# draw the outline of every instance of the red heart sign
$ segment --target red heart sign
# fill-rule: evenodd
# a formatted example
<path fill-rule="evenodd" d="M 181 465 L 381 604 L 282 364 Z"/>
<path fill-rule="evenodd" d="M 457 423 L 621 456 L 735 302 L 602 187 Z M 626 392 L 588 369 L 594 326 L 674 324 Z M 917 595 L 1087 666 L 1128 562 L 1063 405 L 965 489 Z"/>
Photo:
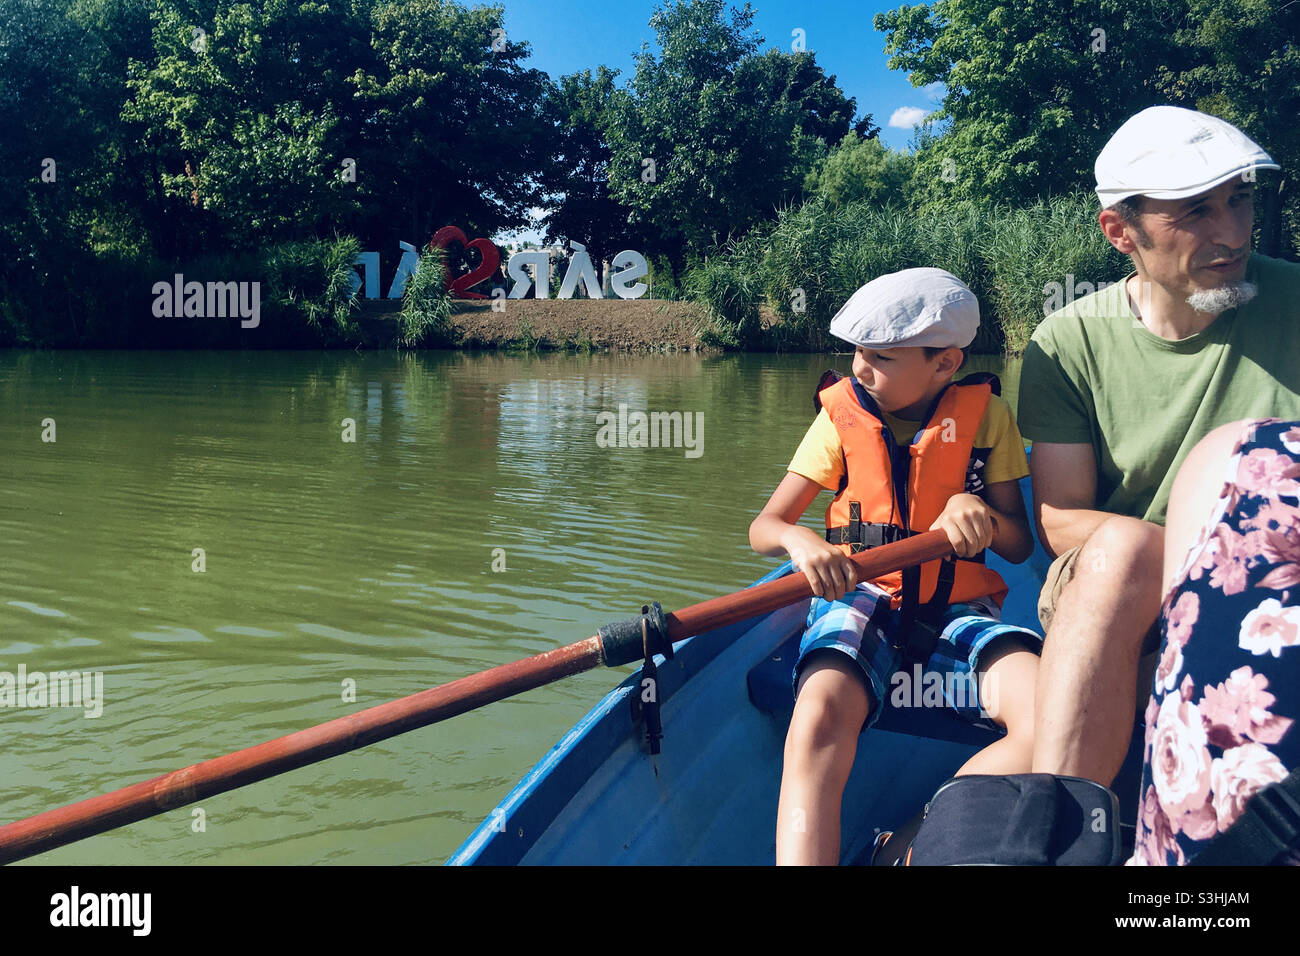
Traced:
<path fill-rule="evenodd" d="M 429 248 L 437 247 L 444 249 L 453 241 L 458 241 L 468 249 L 474 249 L 480 252 L 481 262 L 479 266 L 467 274 L 459 277 L 450 283 L 449 289 L 453 297 L 484 299 L 489 296 L 467 290 L 494 275 L 500 263 L 500 253 L 495 244 L 487 239 L 481 237 L 469 242 L 463 230 L 455 226 L 445 226 L 435 233 L 429 244 Z"/>

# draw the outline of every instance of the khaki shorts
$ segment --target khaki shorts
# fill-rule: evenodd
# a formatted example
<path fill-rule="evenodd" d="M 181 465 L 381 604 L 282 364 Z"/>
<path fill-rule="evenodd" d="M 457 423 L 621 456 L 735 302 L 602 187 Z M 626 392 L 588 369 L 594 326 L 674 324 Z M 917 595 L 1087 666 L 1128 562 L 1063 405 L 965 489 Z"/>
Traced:
<path fill-rule="evenodd" d="M 1065 552 L 1054 560 L 1045 576 L 1038 603 L 1038 615 L 1045 635 L 1054 619 L 1061 593 L 1074 578 L 1078 559 L 1083 546 L 1078 546 Z M 1159 659 L 1160 637 L 1160 622 L 1158 617 L 1144 639 L 1138 671 L 1137 700 L 1138 712 L 1142 711 L 1151 695 L 1154 672 Z"/>
<path fill-rule="evenodd" d="M 1063 553 L 1052 562 L 1045 577 L 1038 601 L 1038 616 L 1045 634 L 1055 615 L 1057 605 L 1062 591 L 1074 577 L 1076 563 L 1083 546 L 1078 546 Z"/>

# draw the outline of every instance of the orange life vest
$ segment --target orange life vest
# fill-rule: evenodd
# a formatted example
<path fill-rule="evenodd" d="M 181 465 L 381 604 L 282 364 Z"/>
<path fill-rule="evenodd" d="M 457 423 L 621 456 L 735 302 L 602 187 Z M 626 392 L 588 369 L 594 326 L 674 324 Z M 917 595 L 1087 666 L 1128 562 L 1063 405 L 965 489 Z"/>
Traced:
<path fill-rule="evenodd" d="M 877 405 L 850 375 L 818 391 L 818 398 L 836 427 L 844 456 L 847 480 L 826 511 L 827 538 L 848 554 L 929 529 L 953 495 L 964 492 L 975 437 L 993 391 L 989 383 L 951 384 L 941 393 L 910 446 L 897 447 Z M 892 607 L 899 608 L 910 590 L 924 618 L 926 606 L 935 613 L 950 604 L 988 595 L 1000 606 L 1008 590 L 1000 575 L 984 566 L 984 552 L 971 559 L 955 558 L 926 562 L 917 569 L 883 575 L 871 582 L 890 594 Z"/>

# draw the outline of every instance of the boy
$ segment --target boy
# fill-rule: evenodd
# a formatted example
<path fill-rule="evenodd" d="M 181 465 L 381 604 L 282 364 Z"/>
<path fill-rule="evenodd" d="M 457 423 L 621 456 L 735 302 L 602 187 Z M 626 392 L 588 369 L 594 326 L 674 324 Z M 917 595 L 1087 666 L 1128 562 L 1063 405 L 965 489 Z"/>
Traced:
<path fill-rule="evenodd" d="M 776 841 L 777 863 L 838 863 L 840 851 L 840 804 L 862 728 L 877 720 L 895 670 L 908 677 L 914 659 L 944 677 L 946 703 L 971 723 L 987 716 L 1007 733 L 975 755 L 957 773 L 1028 773 L 1032 749 L 1033 705 L 1040 635 L 998 621 L 1006 586 L 981 560 L 986 547 L 1015 564 L 1026 560 L 1034 547 L 1017 481 L 1028 473 L 1027 459 L 1009 407 L 987 384 L 952 384 L 980 322 L 977 299 L 961 281 L 943 270 L 926 268 L 884 275 L 858 289 L 831 322 L 831 333 L 856 346 L 852 375 L 818 391 L 818 416 L 803 439 L 785 477 L 750 528 L 750 544 L 760 555 L 787 553 L 819 597 L 814 597 L 794 674 L 796 702 L 786 742 Z M 855 568 L 845 555 L 913 533 L 942 528 L 959 557 L 855 584 Z M 837 493 L 827 512 L 825 537 L 796 522 L 823 487 Z M 960 708 L 952 698 L 953 677 L 969 683 Z"/>

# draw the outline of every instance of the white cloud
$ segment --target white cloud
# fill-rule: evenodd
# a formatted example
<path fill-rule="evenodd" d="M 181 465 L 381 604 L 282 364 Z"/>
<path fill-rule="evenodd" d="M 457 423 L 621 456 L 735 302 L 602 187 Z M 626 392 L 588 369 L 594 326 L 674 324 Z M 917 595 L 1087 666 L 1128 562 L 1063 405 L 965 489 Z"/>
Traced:
<path fill-rule="evenodd" d="M 900 107 L 891 114 L 888 124 L 891 128 L 909 130 L 921 124 L 929 114 L 929 111 L 915 107 Z"/>
<path fill-rule="evenodd" d="M 931 101 L 937 103 L 941 101 L 946 93 L 942 82 L 937 81 L 921 88 L 921 92 Z"/>

